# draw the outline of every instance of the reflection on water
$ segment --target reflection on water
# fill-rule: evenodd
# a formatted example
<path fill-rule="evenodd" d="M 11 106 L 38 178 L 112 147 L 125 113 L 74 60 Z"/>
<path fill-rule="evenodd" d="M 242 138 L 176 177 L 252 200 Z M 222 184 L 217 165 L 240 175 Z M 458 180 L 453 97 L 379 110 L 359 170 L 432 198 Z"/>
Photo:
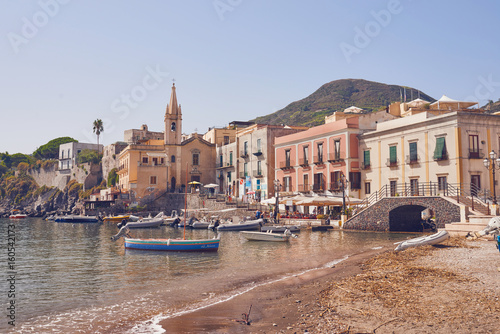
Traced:
<path fill-rule="evenodd" d="M 221 243 L 218 253 L 179 253 L 127 250 L 123 249 L 123 239 L 113 243 L 109 238 L 118 232 L 115 224 L 72 224 L 48 222 L 35 218 L 15 221 L 16 245 L 16 330 L 31 333 L 51 331 L 72 332 L 122 332 L 133 327 L 135 323 L 147 320 L 158 314 L 189 308 L 194 303 L 206 300 L 288 274 L 322 266 L 326 263 L 363 250 L 406 238 L 400 234 L 345 232 L 340 231 L 316 232 L 303 231 L 289 243 L 250 242 L 241 237 L 238 232 L 225 232 L 221 234 Z M 153 229 L 131 230 L 132 236 L 142 238 L 161 237 L 182 238 L 183 230 L 166 227 Z M 186 238 L 197 239 L 213 238 L 215 234 L 208 230 L 186 230 Z M 0 233 L 6 241 L 8 223 L 14 222 L 0 218 Z M 0 243 L 0 254 L 7 259 L 7 243 Z M 9 328 L 7 321 L 1 321 L 0 328 L 2 332 Z M 2 291 L 7 291 L 7 281 L 2 279 L 0 285 Z M 7 305 L 7 294 L 2 295 L 2 305 Z M 7 272 L 5 259 L 1 272 Z"/>

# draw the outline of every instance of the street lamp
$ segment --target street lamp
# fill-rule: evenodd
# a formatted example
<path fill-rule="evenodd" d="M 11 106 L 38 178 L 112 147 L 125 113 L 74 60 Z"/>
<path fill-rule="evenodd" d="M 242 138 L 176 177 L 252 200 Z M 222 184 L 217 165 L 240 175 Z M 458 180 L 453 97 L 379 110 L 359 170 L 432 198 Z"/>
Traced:
<path fill-rule="evenodd" d="M 342 215 L 346 215 L 345 196 L 345 190 L 348 186 L 349 181 L 348 181 L 343 173 L 342 172 L 338 182 L 341 190 L 342 192 L 342 200 L 343 198 L 342 207 Z"/>
<path fill-rule="evenodd" d="M 487 169 L 492 171 L 493 189 L 493 204 L 497 204 L 496 194 L 495 179 L 495 171 L 497 168 L 500 169 L 500 158 L 497 158 L 496 152 L 493 149 L 489 154 L 490 159 L 486 158 L 482 161 L 484 165 Z"/>
<path fill-rule="evenodd" d="M 274 187 L 276 199 L 274 215 L 274 219 L 276 223 L 279 223 L 279 192 L 281 189 L 282 185 L 281 185 L 279 180 L 275 179 L 277 180 L 274 180 Z"/>

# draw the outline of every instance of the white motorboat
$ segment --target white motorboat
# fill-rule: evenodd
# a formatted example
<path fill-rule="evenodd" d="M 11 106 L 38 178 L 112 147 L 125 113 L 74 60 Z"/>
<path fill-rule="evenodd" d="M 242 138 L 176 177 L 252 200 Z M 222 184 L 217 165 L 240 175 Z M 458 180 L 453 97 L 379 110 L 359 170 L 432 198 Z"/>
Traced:
<path fill-rule="evenodd" d="M 217 226 L 217 231 L 244 231 L 255 230 L 259 230 L 263 224 L 263 219 L 256 219 L 258 220 L 254 220 L 242 221 L 237 224 L 229 223 L 224 223 Z"/>
<path fill-rule="evenodd" d="M 261 227 L 261 232 L 266 232 L 270 231 L 274 233 L 284 233 L 287 228 L 290 232 L 294 233 L 295 232 L 300 232 L 300 227 L 295 225 L 265 225 Z"/>
<path fill-rule="evenodd" d="M 287 242 L 292 237 L 296 237 L 288 230 L 287 230 L 283 233 L 279 233 L 265 232 L 243 231 L 239 233 L 247 239 L 247 240 L 254 241 L 262 241 L 283 242 Z"/>
<path fill-rule="evenodd" d="M 163 219 L 161 218 L 151 218 L 151 219 L 135 221 L 136 222 L 129 222 L 124 225 L 128 227 L 129 228 L 148 228 L 159 227 L 162 223 L 163 225 Z M 117 224 L 118 227 L 122 227 L 121 224 Z"/>
<path fill-rule="evenodd" d="M 415 238 L 395 243 L 399 245 L 395 249 L 395 251 L 400 251 L 412 247 L 427 245 L 432 245 L 440 243 L 446 240 L 450 237 L 448 231 L 440 231 L 440 232 L 430 235 Z"/>

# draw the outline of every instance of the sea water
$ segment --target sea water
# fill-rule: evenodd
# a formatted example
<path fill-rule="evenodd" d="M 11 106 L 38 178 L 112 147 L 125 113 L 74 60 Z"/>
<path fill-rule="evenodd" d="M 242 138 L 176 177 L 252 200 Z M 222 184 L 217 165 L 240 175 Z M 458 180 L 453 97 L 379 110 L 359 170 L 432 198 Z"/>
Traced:
<path fill-rule="evenodd" d="M 214 253 L 183 253 L 124 250 L 123 239 L 113 242 L 109 238 L 119 231 L 115 223 L 83 224 L 59 223 L 34 218 L 20 220 L 0 219 L 0 246 L 1 268 L 0 289 L 1 311 L 0 332 L 45 333 L 121 333 L 162 332 L 158 321 L 224 301 L 258 286 L 345 260 L 350 255 L 405 239 L 407 236 L 399 234 L 334 231 L 320 232 L 300 231 L 297 238 L 288 243 L 246 241 L 238 232 L 222 232 L 219 251 Z M 144 238 L 183 238 L 184 230 L 168 227 L 130 230 L 133 237 Z M 210 230 L 185 230 L 186 239 L 200 239 L 213 238 L 216 234 Z"/>

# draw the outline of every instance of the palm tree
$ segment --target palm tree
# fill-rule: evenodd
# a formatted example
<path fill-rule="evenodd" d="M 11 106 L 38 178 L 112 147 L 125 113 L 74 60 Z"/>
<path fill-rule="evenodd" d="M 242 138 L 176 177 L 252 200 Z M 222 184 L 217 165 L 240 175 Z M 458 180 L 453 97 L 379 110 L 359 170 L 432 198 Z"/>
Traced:
<path fill-rule="evenodd" d="M 104 131 L 103 127 L 103 123 L 101 119 L 98 119 L 93 122 L 93 131 L 97 136 L 98 153 L 100 153 L 99 150 L 99 137 L 101 133 L 102 132 Z"/>

